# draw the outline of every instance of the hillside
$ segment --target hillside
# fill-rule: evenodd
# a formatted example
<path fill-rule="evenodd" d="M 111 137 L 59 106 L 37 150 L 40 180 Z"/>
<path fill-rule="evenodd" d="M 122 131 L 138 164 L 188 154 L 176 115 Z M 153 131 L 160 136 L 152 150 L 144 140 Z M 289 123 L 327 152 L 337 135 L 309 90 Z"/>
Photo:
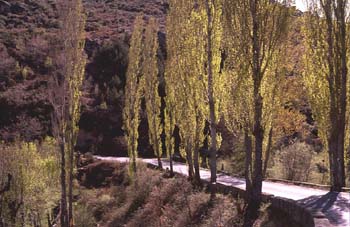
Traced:
<path fill-rule="evenodd" d="M 160 21 L 160 29 L 159 38 L 161 46 L 161 63 L 165 55 L 165 15 L 168 6 L 165 1 L 157 0 L 142 0 L 124 1 L 120 0 L 102 1 L 85 0 L 84 4 L 87 17 L 86 29 L 87 35 L 85 50 L 88 57 L 85 79 L 82 111 L 77 149 L 82 152 L 88 151 L 108 155 L 126 155 L 126 146 L 123 135 L 122 124 L 123 91 L 125 82 L 125 75 L 128 62 L 127 57 L 129 41 L 133 22 L 136 15 L 143 13 L 145 17 L 154 16 Z M 55 1 L 22 1 L 16 0 L 9 2 L 2 0 L 0 4 L 1 15 L 0 20 L 0 55 L 4 61 L 0 62 L 0 111 L 0 140 L 12 141 L 20 137 L 29 140 L 40 139 L 51 134 L 49 117 L 52 109 L 46 98 L 47 89 L 47 82 L 51 74 L 58 70 L 51 65 L 52 45 L 55 41 L 58 25 Z M 290 37 L 288 60 L 289 82 L 285 85 L 286 95 L 292 94 L 292 97 L 286 97 L 286 103 L 292 104 L 292 108 L 300 111 L 306 115 L 309 123 L 313 123 L 305 95 L 297 91 L 303 88 L 300 84 L 302 46 L 300 31 L 301 22 L 297 19 L 292 26 L 292 31 Z M 140 154 L 144 156 L 151 156 L 150 148 L 146 131 L 148 127 L 143 114 L 140 130 Z M 224 140 L 222 148 L 223 154 L 230 154 L 231 147 L 235 142 L 223 124 L 220 129 Z M 288 136 L 293 137 L 293 133 L 281 137 L 288 140 Z M 295 13 L 294 17 L 299 18 L 301 13 Z M 310 138 L 305 134 L 304 138 Z M 309 139 L 309 143 L 315 143 Z"/>
<path fill-rule="evenodd" d="M 23 1 L 19 0 L 7 1 L 1 0 L 0 5 L 0 55 L 2 60 L 0 64 L 0 140 L 11 141 L 21 138 L 28 140 L 40 139 L 51 134 L 50 127 L 50 113 L 52 109 L 47 99 L 47 82 L 50 76 L 60 69 L 51 65 L 53 51 L 53 45 L 57 40 L 58 18 L 55 1 L 42 0 L 38 1 L 31 0 Z M 127 64 L 128 42 L 132 28 L 133 20 L 137 14 L 144 13 L 146 17 L 150 15 L 158 17 L 161 23 L 161 31 L 165 31 L 164 24 L 166 5 L 163 1 L 151 0 L 115 1 L 100 1 L 86 0 L 84 2 L 87 18 L 86 28 L 87 36 L 85 49 L 88 57 L 88 63 L 86 67 L 82 113 L 80 125 L 81 130 L 78 142 L 78 149 L 84 152 L 93 150 L 99 152 L 103 151 L 107 154 L 112 154 L 118 151 L 120 155 L 125 155 L 126 149 L 121 126 L 122 95 Z M 146 135 L 141 141 L 147 151 L 148 139 Z M 158 34 L 165 44 L 164 33 Z M 147 132 L 147 124 L 142 129 Z M 97 144 L 97 148 L 92 146 Z"/>
<path fill-rule="evenodd" d="M 306 12 L 299 11 L 292 1 L 249 0 L 5 0 L 0 0 L 0 226 L 62 226 L 180 226 L 284 227 L 348 226 L 350 222 L 348 214 L 350 173 L 350 85 L 349 74 L 350 52 L 349 14 L 350 4 L 347 0 L 329 0 L 322 4 L 311 4 Z"/>

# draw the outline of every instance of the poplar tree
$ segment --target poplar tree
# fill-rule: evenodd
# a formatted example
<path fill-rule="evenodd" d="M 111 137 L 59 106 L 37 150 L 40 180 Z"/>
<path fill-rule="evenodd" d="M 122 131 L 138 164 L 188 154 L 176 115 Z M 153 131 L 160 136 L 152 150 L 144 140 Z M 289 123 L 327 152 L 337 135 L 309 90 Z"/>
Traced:
<path fill-rule="evenodd" d="M 71 13 L 72 13 L 70 21 L 74 23 L 70 23 L 69 34 L 73 34 L 72 38 L 70 41 L 70 45 L 67 46 L 67 50 L 70 48 L 72 52 L 70 54 L 71 62 L 75 62 L 71 72 L 72 73 L 69 79 L 69 98 L 70 102 L 69 111 L 70 118 L 67 125 L 69 129 L 68 133 L 69 169 L 68 198 L 68 211 L 69 225 L 72 226 L 74 225 L 73 214 L 73 190 L 74 168 L 74 150 L 76 143 L 79 129 L 78 125 L 80 118 L 81 99 L 82 92 L 81 90 L 83 82 L 86 62 L 86 58 L 84 54 L 85 40 L 85 23 L 86 17 L 83 12 L 83 5 L 81 0 L 76 0 L 78 1 L 73 2 L 72 7 Z"/>
<path fill-rule="evenodd" d="M 349 120 L 347 116 L 349 113 L 348 101 L 349 89 L 348 73 L 349 61 L 349 41 L 350 37 L 349 28 L 349 9 L 350 5 L 347 0 L 308 0 L 311 13 L 307 19 L 305 24 L 306 46 L 307 47 L 305 56 L 306 68 L 304 76 L 304 80 L 307 87 L 310 101 L 314 116 L 318 124 L 319 131 L 323 142 L 328 149 L 331 185 L 331 190 L 336 191 L 340 191 L 345 185 L 345 164 L 346 128 L 348 128 Z"/>
<path fill-rule="evenodd" d="M 267 0 L 225 0 L 224 8 L 225 10 L 225 26 L 230 35 L 229 39 L 229 43 L 233 44 L 234 49 L 231 52 L 233 62 L 231 62 L 229 67 L 239 79 L 234 83 L 238 88 L 242 86 L 246 87 L 245 93 L 248 100 L 244 100 L 242 104 L 233 104 L 240 107 L 238 110 L 238 116 L 242 116 L 241 110 L 247 113 L 242 123 L 245 135 L 246 157 L 246 198 L 247 206 L 244 219 L 244 226 L 252 226 L 258 216 L 258 212 L 261 202 L 261 197 L 263 174 L 263 162 L 264 144 L 266 133 L 266 129 L 270 127 L 268 123 L 269 115 L 268 105 L 271 88 L 271 82 L 275 81 L 276 77 L 275 68 L 278 61 L 282 38 L 286 31 L 288 11 L 284 5 Z"/>
<path fill-rule="evenodd" d="M 199 169 L 199 149 L 204 138 L 203 133 L 206 121 L 210 122 L 211 141 L 210 142 L 211 150 L 210 154 L 211 180 L 212 184 L 216 182 L 216 162 L 217 138 L 216 127 L 220 108 L 221 98 L 221 93 L 220 89 L 222 78 L 219 74 L 220 68 L 221 54 L 220 50 L 221 42 L 221 1 L 217 0 L 207 1 L 206 0 L 196 1 L 173 0 L 169 2 L 170 9 L 167 18 L 167 46 L 168 54 L 166 76 L 167 90 L 170 94 L 172 89 L 176 89 L 176 96 L 173 96 L 174 109 L 172 108 L 172 116 L 177 115 L 175 122 L 179 126 L 183 149 L 189 164 L 189 174 L 191 178 L 194 174 L 195 181 L 200 182 Z M 167 98 L 168 105 L 171 105 L 170 98 Z M 177 74 L 177 79 L 173 79 Z"/>
<path fill-rule="evenodd" d="M 161 121 L 160 117 L 161 111 L 161 99 L 158 92 L 159 85 L 158 72 L 157 53 L 159 45 L 158 42 L 158 25 L 155 18 L 151 17 L 149 21 L 145 33 L 145 37 L 143 53 L 144 57 L 142 78 L 144 87 L 143 91 L 146 104 L 147 116 L 149 128 L 149 139 L 158 160 L 158 167 L 162 169 L 161 154 L 161 139 L 160 137 L 162 128 L 161 127 Z"/>
<path fill-rule="evenodd" d="M 140 114 L 142 87 L 142 82 L 141 78 L 142 74 L 142 69 L 143 41 L 143 32 L 144 22 L 141 14 L 135 18 L 133 33 L 131 39 L 131 40 L 128 58 L 129 58 L 129 63 L 126 76 L 125 95 L 125 100 L 123 112 L 124 129 L 127 142 L 128 152 L 131 163 L 130 167 L 131 173 L 136 173 L 136 164 L 138 141 L 138 130 L 140 122 Z"/>
<path fill-rule="evenodd" d="M 206 29 L 205 33 L 206 40 L 205 44 L 206 48 L 206 59 L 205 66 L 206 64 L 207 86 L 207 90 L 209 113 L 209 117 L 208 118 L 210 126 L 210 138 L 211 138 L 209 151 L 210 159 L 211 183 L 216 183 L 216 172 L 217 168 L 216 166 L 217 144 L 217 131 L 218 115 L 220 114 L 219 110 L 222 111 L 220 106 L 222 99 L 221 100 L 222 92 L 223 80 L 223 75 L 219 75 L 220 70 L 221 56 L 221 45 L 222 27 L 221 23 L 222 7 L 222 0 L 205 0 L 204 3 L 206 13 L 203 19 L 206 23 Z"/>
<path fill-rule="evenodd" d="M 166 152 L 170 162 L 170 171 L 173 175 L 173 156 L 175 148 L 175 143 L 173 135 L 175 128 L 177 120 L 178 114 L 176 107 L 176 92 L 178 84 L 177 82 L 175 66 L 176 62 L 176 47 L 175 38 L 177 33 L 177 29 L 179 28 L 177 23 L 181 18 L 176 15 L 177 11 L 175 7 L 176 7 L 176 0 L 170 0 L 169 3 L 169 10 L 167 14 L 166 20 L 167 38 L 166 44 L 167 48 L 167 56 L 164 75 L 166 96 L 165 97 L 165 110 L 164 114 L 165 118 L 164 123 L 164 127 L 166 139 Z"/>
<path fill-rule="evenodd" d="M 60 147 L 61 161 L 61 189 L 60 218 L 61 226 L 66 226 L 73 225 L 73 207 L 72 202 L 73 198 L 72 194 L 74 162 L 74 150 L 78 129 L 77 125 L 80 115 L 80 107 L 81 87 L 83 79 L 85 66 L 86 62 L 84 52 L 84 47 L 85 35 L 84 31 L 85 25 L 85 17 L 83 14 L 82 2 L 78 0 L 66 2 L 66 1 L 59 2 L 61 22 L 60 36 L 64 42 L 60 47 L 57 64 L 62 68 L 61 72 L 54 75 L 53 79 L 50 83 L 51 92 L 49 96 L 50 101 L 53 107 L 52 117 L 51 121 L 53 134 Z M 68 166 L 68 212 L 67 209 L 67 183 L 66 176 Z M 66 156 L 67 152 L 68 158 Z"/>
<path fill-rule="evenodd" d="M 204 40 L 200 38 L 203 36 L 202 22 L 203 8 L 199 8 L 193 1 L 174 0 L 169 2 L 170 9 L 167 18 L 167 65 L 165 78 L 166 80 L 167 96 L 166 100 L 167 106 L 167 115 L 170 117 L 169 122 L 174 121 L 176 125 L 180 128 L 181 143 L 181 153 L 185 156 L 189 166 L 189 176 L 192 180 L 195 176 L 195 181 L 200 182 L 199 169 L 199 157 L 198 152 L 204 126 L 206 105 L 203 105 L 206 99 L 204 69 L 203 65 L 204 49 Z"/>
<path fill-rule="evenodd" d="M 170 173 L 172 177 L 174 175 L 173 166 L 173 161 L 174 147 L 175 149 L 174 142 L 175 144 L 173 134 L 175 127 L 175 120 L 173 115 L 174 113 L 170 110 L 175 107 L 172 104 L 172 100 L 174 100 L 170 95 L 168 91 L 166 98 L 166 106 L 164 114 L 165 115 L 164 124 L 164 129 L 166 138 L 165 139 L 166 150 L 166 154 L 169 159 L 170 167 Z"/>
<path fill-rule="evenodd" d="M 165 78 L 166 88 L 166 111 L 168 119 L 166 127 L 168 129 L 168 133 L 172 131 L 172 120 L 183 131 L 179 123 L 182 118 L 182 107 L 181 109 L 183 98 L 183 88 L 185 84 L 181 85 L 183 78 L 182 74 L 183 68 L 181 64 L 179 64 L 186 60 L 179 56 L 179 54 L 184 54 L 178 50 L 184 47 L 183 43 L 185 33 L 180 25 L 186 23 L 190 8 L 188 1 L 180 0 L 171 0 L 169 3 L 169 11 L 167 15 L 167 58 Z M 189 178 L 193 177 L 192 154 L 187 155 L 185 154 L 186 159 L 189 166 Z M 168 143 L 170 142 L 171 134 L 168 134 Z M 183 150 L 181 147 L 180 152 L 183 156 Z M 170 147 L 167 143 L 168 151 Z M 180 141 L 184 142 L 183 137 Z"/>

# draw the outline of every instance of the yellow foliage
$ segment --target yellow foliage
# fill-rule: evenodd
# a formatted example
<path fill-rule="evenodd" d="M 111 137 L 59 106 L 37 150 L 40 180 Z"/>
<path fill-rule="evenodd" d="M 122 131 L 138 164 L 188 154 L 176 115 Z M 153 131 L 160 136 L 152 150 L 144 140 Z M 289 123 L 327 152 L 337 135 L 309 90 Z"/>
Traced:
<path fill-rule="evenodd" d="M 46 218 L 43 214 L 50 213 L 53 208 L 56 207 L 59 202 L 60 191 L 59 188 L 59 161 L 56 143 L 52 138 L 47 138 L 40 144 L 32 142 L 27 143 L 23 142 L 17 142 L 14 144 L 9 144 L 1 143 L 0 148 L 0 178 L 5 181 L 7 173 L 12 175 L 12 181 L 9 192 L 5 192 L 3 199 L 0 202 L 3 209 L 3 217 L 5 217 L 5 223 L 11 224 L 11 216 L 8 207 L 8 203 L 13 202 L 17 204 L 21 204 L 17 214 L 16 219 L 20 219 L 19 213 L 23 212 L 24 216 L 24 220 L 29 222 L 31 216 L 37 216 L 39 213 L 45 223 Z M 6 183 L 1 181 L 0 185 Z"/>
<path fill-rule="evenodd" d="M 142 74 L 142 55 L 143 47 L 142 43 L 143 27 L 144 21 L 143 23 L 142 15 L 138 15 L 136 19 L 134 24 L 134 28 L 131 40 L 129 52 L 129 64 L 126 77 L 125 96 L 125 100 L 123 112 L 123 121 L 124 125 L 123 128 L 125 132 L 127 143 L 129 157 L 131 158 L 133 164 L 129 166 L 131 171 L 137 171 L 134 169 L 136 165 L 137 151 L 138 129 L 140 121 L 139 116 L 141 101 L 142 84 L 139 82 Z"/>
<path fill-rule="evenodd" d="M 145 37 L 143 53 L 143 63 L 142 78 L 143 92 L 146 103 L 147 116 L 148 120 L 149 130 L 149 137 L 150 143 L 153 147 L 154 152 L 157 157 L 161 157 L 161 140 L 160 136 L 161 132 L 161 124 L 160 120 L 161 108 L 161 98 L 159 97 L 158 90 L 159 85 L 158 72 L 157 53 L 159 45 L 158 42 L 158 23 L 154 18 L 150 18 L 148 25 L 145 32 Z"/>

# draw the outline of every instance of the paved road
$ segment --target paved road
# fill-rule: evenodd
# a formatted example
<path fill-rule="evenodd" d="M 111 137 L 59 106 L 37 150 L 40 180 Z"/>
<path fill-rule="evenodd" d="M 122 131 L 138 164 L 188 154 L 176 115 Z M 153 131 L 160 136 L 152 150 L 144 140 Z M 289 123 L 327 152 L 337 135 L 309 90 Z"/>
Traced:
<path fill-rule="evenodd" d="M 275 196 L 291 199 L 307 207 L 318 210 L 324 214 L 332 225 L 339 227 L 350 227 L 350 193 L 336 193 L 304 186 L 299 186 L 273 182 L 263 182 L 263 193 L 271 194 Z M 245 179 L 234 177 L 223 174 L 218 174 L 217 178 L 217 182 L 223 184 L 239 188 L 245 190 Z M 187 176 L 188 174 L 188 168 L 186 164 L 175 162 L 173 166 L 174 171 Z M 105 157 L 101 157 L 97 156 L 95 157 L 101 160 L 124 162 L 128 162 L 129 158 Z M 200 177 L 205 180 L 210 180 L 210 171 L 205 169 L 200 169 Z M 141 159 L 143 162 L 155 165 L 159 164 L 156 159 Z M 162 161 L 163 165 L 163 168 L 169 168 L 169 161 Z"/>

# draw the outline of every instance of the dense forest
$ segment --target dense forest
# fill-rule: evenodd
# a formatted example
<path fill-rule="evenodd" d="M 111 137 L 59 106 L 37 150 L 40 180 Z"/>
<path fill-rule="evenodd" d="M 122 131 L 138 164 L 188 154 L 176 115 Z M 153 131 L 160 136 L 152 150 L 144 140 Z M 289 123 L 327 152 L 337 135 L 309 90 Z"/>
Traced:
<path fill-rule="evenodd" d="M 350 198 L 345 192 L 350 190 L 350 2 L 346 0 L 308 0 L 302 1 L 270 0 L 0 0 L 0 227 L 11 226 L 145 226 L 273 226 L 277 227 L 318 226 L 350 226 Z M 295 205 L 312 218 L 312 225 L 305 220 L 304 214 L 293 215 L 292 208 L 283 210 L 279 198 L 290 206 Z M 327 221 L 327 225 L 317 224 L 316 218 Z"/>

